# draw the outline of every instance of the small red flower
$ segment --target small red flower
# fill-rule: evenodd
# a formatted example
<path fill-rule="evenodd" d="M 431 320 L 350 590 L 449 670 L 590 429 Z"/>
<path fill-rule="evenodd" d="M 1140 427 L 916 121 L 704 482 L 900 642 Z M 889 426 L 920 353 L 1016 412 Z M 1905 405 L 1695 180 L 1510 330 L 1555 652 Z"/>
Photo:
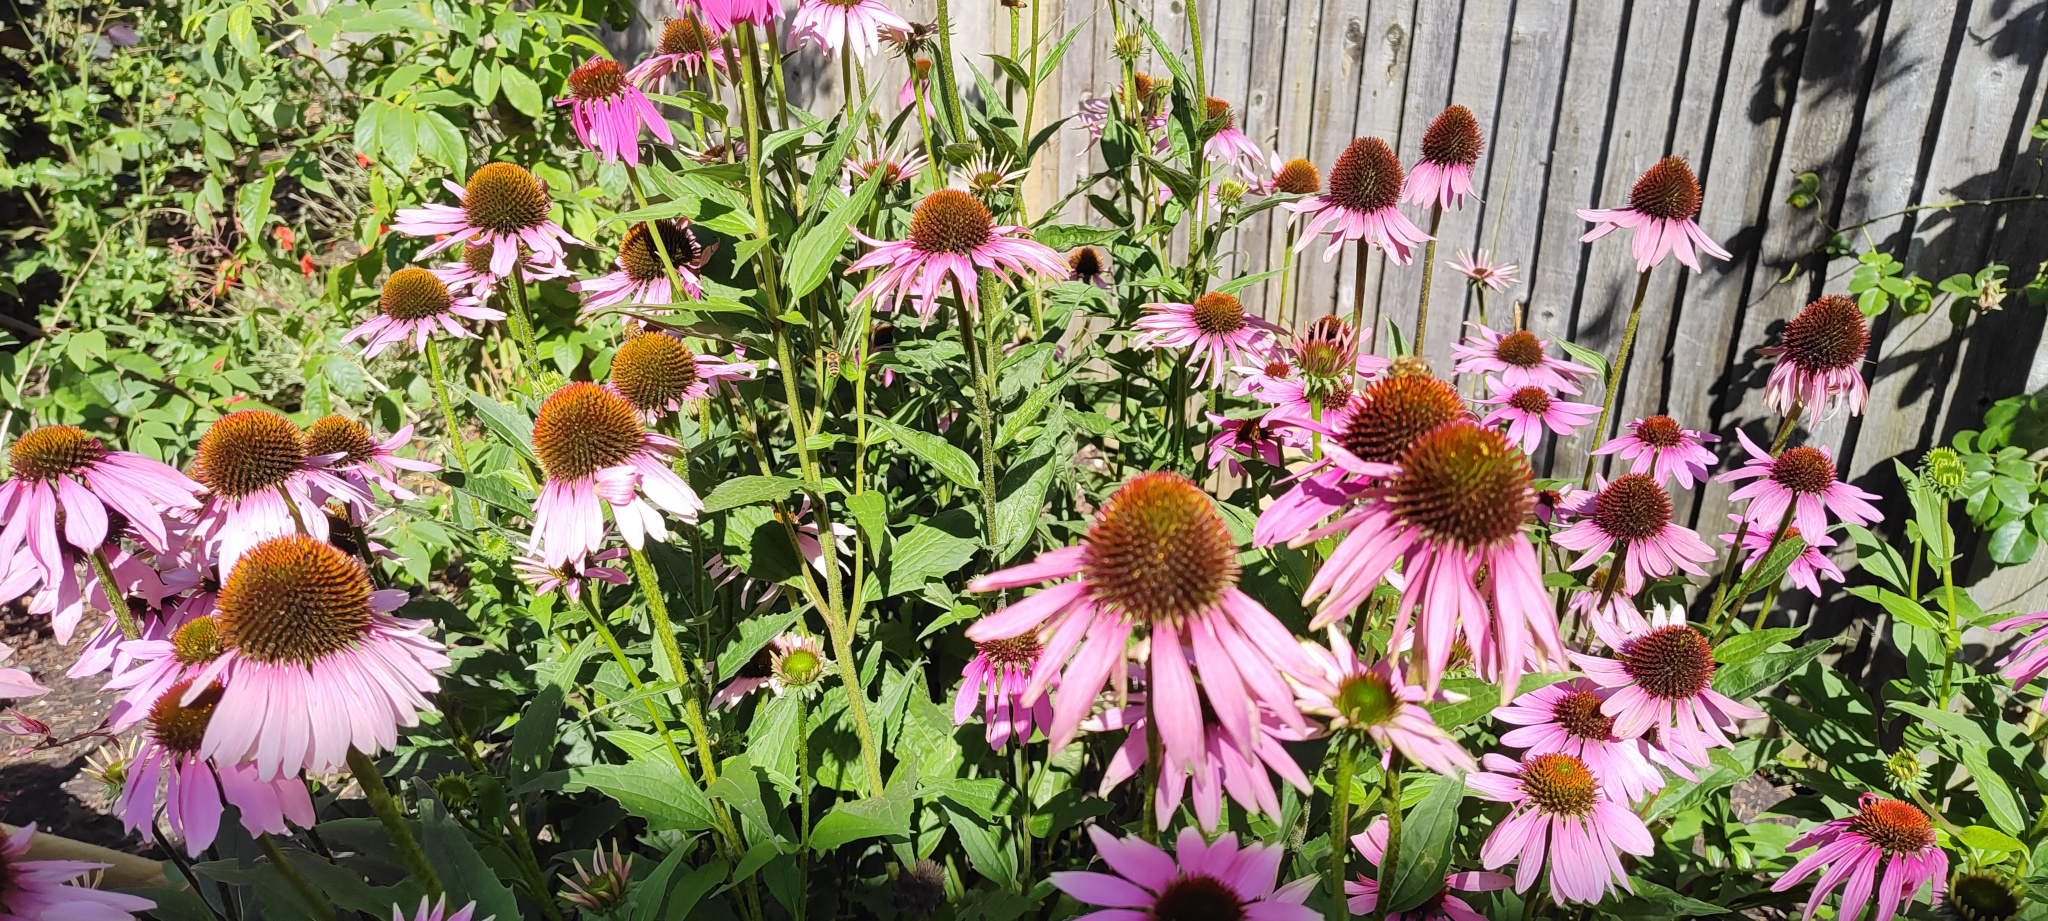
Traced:
<path fill-rule="evenodd" d="M 366 155 L 359 151 L 354 154 L 359 166 L 366 169 L 371 166 L 372 162 Z"/>
<path fill-rule="evenodd" d="M 299 266 L 304 276 L 309 279 L 315 274 L 315 266 L 310 255 L 302 255 Z"/>
<path fill-rule="evenodd" d="M 279 247 L 287 252 L 295 248 L 295 232 L 289 227 L 280 225 L 273 229 L 273 235 Z"/>

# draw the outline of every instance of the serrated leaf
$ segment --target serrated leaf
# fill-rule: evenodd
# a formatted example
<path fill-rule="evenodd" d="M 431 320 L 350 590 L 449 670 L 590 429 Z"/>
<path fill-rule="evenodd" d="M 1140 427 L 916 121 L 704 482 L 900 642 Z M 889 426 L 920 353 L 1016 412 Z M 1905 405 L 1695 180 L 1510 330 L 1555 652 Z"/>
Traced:
<path fill-rule="evenodd" d="M 897 540 L 890 555 L 885 596 L 893 596 L 917 591 L 928 579 L 958 571 L 976 552 L 976 541 L 954 535 L 927 524 L 920 524 Z"/>
<path fill-rule="evenodd" d="M 710 514 L 748 505 L 779 501 L 802 485 L 802 481 L 793 477 L 752 475 L 731 478 L 719 484 L 703 500 L 703 513 Z"/>

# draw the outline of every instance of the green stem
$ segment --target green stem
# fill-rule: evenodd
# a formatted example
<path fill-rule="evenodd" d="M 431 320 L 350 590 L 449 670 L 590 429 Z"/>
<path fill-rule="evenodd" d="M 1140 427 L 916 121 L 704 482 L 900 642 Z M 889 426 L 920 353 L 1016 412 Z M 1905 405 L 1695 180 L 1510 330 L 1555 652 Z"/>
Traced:
<path fill-rule="evenodd" d="M 658 225 L 649 220 L 646 225 L 652 242 L 671 285 L 670 298 L 672 302 L 681 302 L 686 298 L 687 292 Z M 628 165 L 626 169 L 637 206 L 644 211 L 649 206 L 636 167 Z"/>
<path fill-rule="evenodd" d="M 1030 828 L 1033 814 L 1032 778 L 1031 763 L 1027 754 L 1028 740 L 1018 739 L 1013 754 L 1013 768 L 1018 787 L 1019 803 L 1018 829 L 1019 855 L 1018 891 L 1028 893 L 1031 889 L 1033 847 Z"/>
<path fill-rule="evenodd" d="M 1296 311 L 1290 297 L 1297 227 L 1290 222 L 1287 227 L 1280 286 L 1278 315 L 1284 318 L 1281 326 L 1290 333 L 1295 329 Z"/>
<path fill-rule="evenodd" d="M 936 0 L 936 15 L 937 39 L 940 51 L 939 59 L 936 63 L 940 80 L 940 89 L 944 97 L 949 126 L 954 143 L 964 143 L 968 137 L 964 120 L 964 106 L 955 80 L 952 41 L 952 28 L 948 0 Z"/>
<path fill-rule="evenodd" d="M 963 348 L 967 351 L 970 367 L 974 375 L 974 396 L 973 407 L 980 432 L 982 463 L 982 480 L 980 488 L 983 517 L 983 543 L 991 558 L 991 566 L 995 563 L 994 525 L 996 508 L 995 451 L 992 413 L 989 402 L 990 379 L 992 375 L 989 368 L 993 356 L 981 348 L 975 333 L 975 320 L 962 284 L 955 278 L 956 308 Z"/>
<path fill-rule="evenodd" d="M 1396 753 L 1389 761 L 1385 773 L 1385 812 L 1388 822 L 1388 838 L 1379 867 L 1377 877 L 1380 895 L 1373 917 L 1379 921 L 1386 919 L 1400 856 L 1402 819 L 1401 792 L 1402 758 Z M 1444 782 L 1455 782 L 1454 778 Z"/>
<path fill-rule="evenodd" d="M 269 833 L 258 833 L 257 842 L 272 866 L 285 880 L 315 916 L 323 921 L 335 921 L 335 916 L 329 902 L 312 886 L 286 857 Z"/>
<path fill-rule="evenodd" d="M 1432 206 L 1429 239 L 1425 244 L 1422 284 L 1418 307 L 1418 316 L 1414 341 L 1414 353 L 1421 355 L 1426 335 L 1428 317 L 1432 291 L 1436 242 L 1442 214 L 1441 203 Z"/>
<path fill-rule="evenodd" d="M 432 384 L 447 434 L 450 456 L 454 462 L 455 468 L 464 474 L 466 486 L 475 487 L 466 481 L 470 471 L 466 453 L 466 446 L 446 388 L 444 364 L 436 338 L 429 337 L 426 346 Z M 483 514 L 480 504 L 473 496 L 467 504 L 472 519 L 480 519 Z"/>
<path fill-rule="evenodd" d="M 1361 237 L 1356 244 L 1356 257 L 1351 324 L 1354 335 L 1362 336 L 1362 322 L 1366 291 L 1366 264 L 1370 248 L 1365 239 Z"/>
<path fill-rule="evenodd" d="M 846 619 L 830 609 L 823 612 L 848 701 L 848 710 L 854 721 L 856 734 L 860 742 L 864 768 L 868 778 L 870 796 L 880 797 L 885 789 L 878 753 L 867 709 L 867 704 L 854 657 L 851 625 Z"/>
<path fill-rule="evenodd" d="M 588 615 L 593 627 L 636 693 L 644 690 L 645 684 L 635 667 L 629 661 L 601 612 L 596 595 L 597 580 L 588 580 L 584 588 L 585 602 Z M 679 771 L 679 775 L 687 782 L 695 782 L 686 759 L 675 742 L 669 727 L 658 703 L 650 698 L 644 701 L 650 719 L 664 743 Z"/>
<path fill-rule="evenodd" d="M 385 829 L 409 876 L 418 881 L 428 898 L 439 898 L 445 890 L 434 868 L 407 825 L 404 808 L 392 794 L 372 758 L 352 746 L 347 753 L 347 763 L 375 814 Z"/>
<path fill-rule="evenodd" d="M 103 547 L 97 547 L 88 556 L 95 575 L 106 597 L 110 613 L 115 619 L 125 639 L 139 638 L 139 630 L 127 605 L 125 593 L 120 590 Z"/>
<path fill-rule="evenodd" d="M 1711 632 L 1718 625 L 1727 593 L 1733 586 L 1735 577 L 1739 573 L 1741 562 L 1745 555 L 1744 544 L 1749 528 L 1746 517 L 1739 525 L 1726 562 L 1723 567 L 1705 625 Z M 1770 453 L 1774 458 L 1780 453 L 1788 441 L 1796 422 L 1803 412 L 1803 404 L 1795 404 L 1790 413 L 1785 416 L 1771 446 Z"/>
<path fill-rule="evenodd" d="M 1195 85 L 1195 105 L 1203 106 L 1207 97 L 1205 62 L 1198 3 L 1187 3 L 1186 8 L 1190 29 Z"/>
<path fill-rule="evenodd" d="M 808 767 L 808 702 L 804 690 L 795 694 L 797 767 L 798 772 L 797 785 L 800 809 L 799 844 L 799 894 L 808 893 L 811 823 L 811 785 Z M 804 921 L 808 900 L 800 895 L 796 900 L 793 913 L 797 921 Z"/>
<path fill-rule="evenodd" d="M 515 296 L 515 310 L 512 315 L 514 331 L 525 360 L 520 371 L 521 378 L 526 379 L 530 377 L 533 368 L 538 367 L 536 337 L 522 270 L 516 265 L 511 275 Z"/>
<path fill-rule="evenodd" d="M 1714 633 L 1714 642 L 1718 643 L 1736 619 L 1740 608 L 1755 589 L 1755 583 L 1762 569 L 1788 532 L 1797 504 L 1788 506 L 1763 554 L 1757 558 L 1757 565 L 1749 567 L 1736 592 L 1725 601 L 1725 611 L 1710 611 L 1710 621 L 1719 624 Z M 1741 553 L 1741 544 L 1739 539 L 1733 552 Z"/>
<path fill-rule="evenodd" d="M 1344 888 L 1350 839 L 1349 825 L 1350 801 L 1355 753 L 1352 745 L 1346 740 L 1340 738 L 1335 743 L 1337 747 L 1337 768 L 1332 780 L 1332 803 L 1330 809 L 1330 865 L 1328 883 L 1332 895 L 1327 916 L 1334 921 L 1350 917 Z"/>
<path fill-rule="evenodd" d="M 1609 422 L 1621 379 L 1625 376 L 1638 327 L 1650 277 L 1650 269 L 1644 269 L 1640 273 L 1630 313 L 1613 367 L 1609 369 L 1601 414 L 1593 434 L 1592 450 L 1599 448 L 1607 438 Z M 1591 481 L 1595 465 L 1589 461 L 1582 477 L 1581 488 L 1585 488 Z"/>
<path fill-rule="evenodd" d="M 552 897 L 532 847 L 531 839 L 523 809 L 514 808 L 518 818 L 518 826 L 509 836 L 513 842 L 515 859 L 519 865 L 531 898 L 539 905 L 548 921 L 563 921 L 561 910 Z"/>

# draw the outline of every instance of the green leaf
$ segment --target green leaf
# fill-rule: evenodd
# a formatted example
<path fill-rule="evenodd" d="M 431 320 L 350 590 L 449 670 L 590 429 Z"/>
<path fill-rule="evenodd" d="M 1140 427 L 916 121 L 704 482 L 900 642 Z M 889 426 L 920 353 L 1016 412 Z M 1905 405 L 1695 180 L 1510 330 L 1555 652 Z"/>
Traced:
<path fill-rule="evenodd" d="M 496 401 L 485 395 L 451 383 L 450 388 L 460 394 L 466 402 L 476 409 L 484 426 L 530 461 L 538 462 L 532 448 L 532 420 L 523 412 Z"/>
<path fill-rule="evenodd" d="M 1605 913 L 1616 918 L 1649 921 L 1664 921 L 1671 918 L 1696 917 L 1727 914 L 1729 909 L 1685 896 L 1659 884 L 1639 877 L 1633 877 L 1631 881 L 1635 891 Z"/>
<path fill-rule="evenodd" d="M 1750 575 L 1746 575 L 1743 583 L 1751 586 L 1753 590 L 1765 590 L 1781 581 L 1789 567 L 1807 547 L 1803 537 L 1788 534 L 1783 536 L 1762 560 L 1758 562 Z M 1740 607 L 1747 598 L 1736 598 L 1731 601 L 1731 610 Z"/>
<path fill-rule="evenodd" d="M 423 155 L 459 174 L 465 174 L 468 151 L 462 135 L 448 119 L 437 112 L 426 111 L 419 113 L 415 123 L 419 132 L 418 149 Z"/>
<path fill-rule="evenodd" d="M 929 579 L 958 571 L 976 552 L 976 541 L 951 534 L 927 524 L 920 524 L 898 539 L 889 558 L 885 596 L 893 596 L 917 591 Z"/>
<path fill-rule="evenodd" d="M 1983 826 L 1973 825 L 1961 830 L 1957 836 L 1964 844 L 1977 849 L 1998 852 L 2023 852 L 2027 850 L 2027 846 L 2017 839 L 2001 831 Z"/>
<path fill-rule="evenodd" d="M 877 170 L 849 198 L 830 214 L 799 237 L 786 254 L 784 277 L 791 302 L 800 299 L 818 287 L 830 272 L 839 253 L 851 236 L 852 224 L 866 214 L 885 175 Z"/>
<path fill-rule="evenodd" d="M 515 727 L 510 760 L 510 782 L 515 787 L 548 769 L 557 735 L 557 729 L 564 698 L 562 687 L 551 685 L 542 688 L 521 714 L 520 719 Z"/>
<path fill-rule="evenodd" d="M 1604 384 L 1609 370 L 1607 359 L 1602 354 L 1560 338 L 1556 342 L 1578 363 L 1593 368 L 1595 372 L 1594 384 Z"/>
<path fill-rule="evenodd" d="M 1462 778 L 1439 778 L 1422 801 L 1408 811 L 1401 827 L 1400 852 L 1390 874 L 1383 872 L 1384 892 L 1388 893 L 1385 909 L 1388 913 L 1401 912 L 1415 907 L 1441 891 L 1459 821 L 1458 812 L 1465 790 Z"/>
<path fill-rule="evenodd" d="M 709 801 L 693 782 L 681 775 L 673 763 L 666 763 L 664 755 L 636 759 L 626 764 L 597 764 L 571 769 L 563 792 L 573 793 L 583 789 L 594 789 L 611 797 L 629 812 L 646 820 L 652 829 L 691 832 L 713 828 Z"/>
<path fill-rule="evenodd" d="M 723 679 L 734 675 L 754 657 L 772 638 L 793 626 L 801 615 L 802 610 L 787 610 L 775 614 L 741 619 L 738 624 L 738 636 L 729 642 L 717 661 L 717 674 Z"/>
<path fill-rule="evenodd" d="M 1032 230 L 1031 235 L 1035 241 L 1056 250 L 1069 250 L 1084 246 L 1103 246 L 1114 242 L 1121 233 L 1118 229 L 1071 224 L 1049 224 Z"/>
<path fill-rule="evenodd" d="M 519 917 L 519 907 L 511 889 L 501 881 L 479 854 L 467 834 L 442 808 L 436 799 L 422 799 L 420 803 L 421 847 L 428 855 L 450 899 L 459 905 L 474 901 L 483 915 L 510 918 Z"/>
<path fill-rule="evenodd" d="M 979 490 L 979 475 L 972 457 L 937 435 L 907 428 L 883 417 L 868 415 L 869 420 L 883 440 L 894 440 L 910 452 L 931 465 L 941 474 L 962 487 L 971 490 Z"/>
<path fill-rule="evenodd" d="M 819 851 L 830 851 L 846 843 L 872 837 L 908 838 L 913 802 L 909 797 L 898 797 L 893 788 L 888 795 L 839 803 L 813 826 L 810 846 Z"/>
<path fill-rule="evenodd" d="M 801 485 L 801 480 L 792 477 L 751 475 L 731 478 L 719 484 L 703 500 L 703 512 L 709 514 L 743 506 L 780 501 Z"/>
<path fill-rule="evenodd" d="M 538 85 L 518 67 L 509 63 L 501 63 L 499 69 L 500 86 L 507 101 L 517 110 L 530 117 L 539 118 L 545 111 L 543 95 Z"/>
<path fill-rule="evenodd" d="M 662 917 L 666 921 L 685 921 L 693 916 L 694 910 L 702 899 L 727 878 L 729 866 L 722 860 L 714 860 L 695 869 L 678 881 L 669 893 L 666 910 Z"/>
<path fill-rule="evenodd" d="M 1713 686 L 1716 691 L 1736 700 L 1746 699 L 1804 669 L 1832 646 L 1831 641 L 1818 641 L 1784 651 L 1764 653 L 1732 665 L 1722 667 L 1715 674 Z"/>
<path fill-rule="evenodd" d="M 1921 604 L 1895 592 L 1876 586 L 1854 586 L 1849 589 L 1850 594 L 1865 600 L 1878 603 L 1900 621 L 1922 629 L 1939 632 L 1939 628 L 1931 613 Z"/>
<path fill-rule="evenodd" d="M 878 556 L 887 539 L 887 500 L 885 495 L 878 491 L 868 491 L 847 497 L 845 504 L 858 526 L 866 536 L 869 545 L 875 548 Z"/>
<path fill-rule="evenodd" d="M 1894 589 L 1903 590 L 1908 587 L 1910 580 L 1906 562 L 1898 551 L 1877 538 L 1875 534 L 1866 528 L 1854 524 L 1846 526 L 1856 546 L 1856 554 L 1859 567 L 1887 581 Z"/>
<path fill-rule="evenodd" d="M 1739 664 L 1761 655 L 1773 646 L 1782 643 L 1788 644 L 1803 634 L 1804 628 L 1777 628 L 1749 632 L 1729 638 L 1714 650 L 1714 660 L 1724 666 Z"/>

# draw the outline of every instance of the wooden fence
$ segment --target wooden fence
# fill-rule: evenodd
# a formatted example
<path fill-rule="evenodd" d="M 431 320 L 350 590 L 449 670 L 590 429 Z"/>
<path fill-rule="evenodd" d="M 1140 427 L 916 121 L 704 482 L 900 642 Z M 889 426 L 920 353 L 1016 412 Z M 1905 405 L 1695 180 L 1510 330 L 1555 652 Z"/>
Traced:
<path fill-rule="evenodd" d="M 2043 116 L 2048 0 L 1198 0 L 1209 91 L 1234 105 L 1242 128 L 1263 147 L 1329 167 L 1354 136 L 1382 136 L 1411 163 L 1428 122 L 1451 102 L 1473 110 L 1489 144 L 1476 170 L 1481 202 L 1443 217 L 1439 261 L 1473 248 L 1520 267 L 1524 283 L 1508 295 L 1525 303 L 1529 328 L 1611 354 L 1625 320 L 1636 277 L 1623 236 L 1583 245 L 1576 209 L 1623 204 L 1636 175 L 1668 152 L 1691 160 L 1706 189 L 1699 223 L 1735 256 L 1696 275 L 1668 263 L 1654 273 L 1633 363 L 1623 383 L 1620 421 L 1658 412 L 1721 434 L 1729 453 L 1737 426 L 1768 439 L 1760 392 L 1767 368 L 1755 355 L 1811 297 L 1843 290 L 1855 260 L 1821 253 L 1832 225 L 1895 255 L 1933 280 L 2000 261 L 2023 282 L 2048 255 L 2048 203 L 2033 201 L 1914 211 L 1916 205 L 2034 195 L 2044 190 L 2042 144 L 2029 131 Z M 2048 386 L 2041 311 L 2015 296 L 1959 334 L 1943 312 L 1877 324 L 1868 413 L 1814 423 L 1807 440 L 1832 448 L 1850 480 L 1889 497 L 1899 492 L 1889 464 L 1977 423 L 1992 400 Z M 1060 69 L 1058 97 L 1040 100 L 1038 124 L 1071 113 L 1084 94 L 1106 95 L 1119 78 L 1107 0 L 1041 0 L 1048 35 L 1079 29 Z M 1296 317 L 1348 310 L 1358 264 L 1349 252 L 1324 264 L 1312 247 L 1298 269 Z M 982 53 L 1009 50 L 1009 11 L 993 0 L 952 0 L 962 65 L 994 71 Z M 1985 607 L 2048 607 L 2048 562 L 1995 572 L 1975 553 L 1971 573 Z M 1412 328 L 1422 272 L 1370 257 L 1364 266 L 1368 313 Z M 1446 371 L 1449 345 L 1473 314 L 1461 277 L 1438 266 L 1425 354 Z M 1063 130 L 1027 187 L 1031 201 L 1053 202 L 1092 167 L 1084 133 Z M 1261 215 L 1233 235 L 1239 274 L 1277 268 L 1287 237 L 1284 221 Z M 1184 54 L 1191 34 L 1184 0 L 1135 0 L 1129 6 Z M 836 64 L 798 73 L 798 89 L 823 106 L 840 97 Z M 1725 519 L 1727 486 L 1702 489 L 1690 514 L 1710 536 Z M 1807 172 L 1820 178 L 1817 202 L 1803 211 L 1786 204 Z M 904 71 L 894 62 L 869 77 L 891 106 Z M 1566 443 L 1556 451 L 1557 475 L 1574 475 L 1583 445 Z M 1247 298 L 1268 317 L 1278 316 L 1277 283 Z M 934 19 L 931 0 L 896 4 L 911 19 Z M 666 0 L 644 0 L 650 19 L 666 16 Z M 623 54 L 647 37 L 620 36 Z M 1139 69 L 1165 71 L 1149 54 Z"/>

